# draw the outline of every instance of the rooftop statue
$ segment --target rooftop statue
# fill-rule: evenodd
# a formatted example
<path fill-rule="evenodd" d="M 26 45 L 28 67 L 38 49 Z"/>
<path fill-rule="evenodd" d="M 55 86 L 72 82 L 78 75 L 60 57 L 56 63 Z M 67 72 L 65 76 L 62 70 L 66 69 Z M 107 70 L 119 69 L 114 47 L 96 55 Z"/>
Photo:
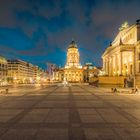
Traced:
<path fill-rule="evenodd" d="M 119 29 L 121 31 L 124 29 L 128 28 L 129 26 L 128 22 L 126 20 L 121 26 Z"/>

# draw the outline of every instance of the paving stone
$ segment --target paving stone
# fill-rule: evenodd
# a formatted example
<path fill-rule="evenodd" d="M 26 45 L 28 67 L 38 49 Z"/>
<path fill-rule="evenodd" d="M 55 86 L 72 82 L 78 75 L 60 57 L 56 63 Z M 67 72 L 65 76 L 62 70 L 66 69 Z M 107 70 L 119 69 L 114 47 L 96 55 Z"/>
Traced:
<path fill-rule="evenodd" d="M 58 129 L 53 129 L 43 128 L 45 129 L 40 129 L 37 134 L 36 136 L 36 140 L 69 140 L 68 135 L 68 129 L 60 129 L 62 128 Z"/>
<path fill-rule="evenodd" d="M 6 122 L 13 118 L 21 112 L 22 112 L 22 110 L 16 109 L 0 109 L 0 122 Z"/>
<path fill-rule="evenodd" d="M 89 103 L 91 102 L 85 101 L 76 101 L 76 106 L 79 107 L 91 107 L 93 106 Z"/>
<path fill-rule="evenodd" d="M 34 109 L 26 115 L 21 121 L 20 119 L 20 123 L 43 123 L 48 114 L 50 110 L 51 109 Z"/>
<path fill-rule="evenodd" d="M 97 110 L 105 121 L 109 123 L 130 123 L 130 121 L 122 115 L 114 110 L 112 109 L 97 109 Z"/>
<path fill-rule="evenodd" d="M 72 140 L 85 140 L 84 130 L 80 127 L 72 127 L 69 133 L 69 139 Z"/>
<path fill-rule="evenodd" d="M 9 129 L 0 139 L 3 140 L 33 140 L 36 132 L 38 131 L 34 129 Z"/>
<path fill-rule="evenodd" d="M 70 106 L 68 105 L 68 101 L 44 101 L 42 102 L 36 106 L 39 107 L 55 107 L 53 108 L 58 107 L 63 107 L 61 108 L 66 107 Z"/>
<path fill-rule="evenodd" d="M 126 140 L 140 140 L 140 128 L 136 128 L 127 127 L 123 128 L 116 128 L 114 129 L 121 139 Z"/>
<path fill-rule="evenodd" d="M 95 101 L 89 101 L 89 103 L 90 103 L 92 107 L 97 108 L 107 108 L 109 106 L 102 101 L 96 100 L 98 101 L 93 100 Z"/>
<path fill-rule="evenodd" d="M 45 121 L 45 122 L 54 123 L 68 123 L 69 119 L 69 110 L 67 109 L 52 109 L 48 115 Z"/>
<path fill-rule="evenodd" d="M 109 128 L 87 128 L 86 130 L 85 128 L 85 132 L 84 130 L 85 134 L 86 140 L 117 140 L 120 138 L 113 132 L 114 131 Z"/>
<path fill-rule="evenodd" d="M 104 123 L 104 121 L 101 117 L 97 112 L 95 109 L 79 109 L 78 112 L 79 110 L 80 117 L 82 122 L 85 123 Z"/>
<path fill-rule="evenodd" d="M 128 113 L 132 116 L 139 120 L 140 122 L 140 109 L 136 109 L 132 108 L 134 109 L 124 109 L 124 111 Z"/>

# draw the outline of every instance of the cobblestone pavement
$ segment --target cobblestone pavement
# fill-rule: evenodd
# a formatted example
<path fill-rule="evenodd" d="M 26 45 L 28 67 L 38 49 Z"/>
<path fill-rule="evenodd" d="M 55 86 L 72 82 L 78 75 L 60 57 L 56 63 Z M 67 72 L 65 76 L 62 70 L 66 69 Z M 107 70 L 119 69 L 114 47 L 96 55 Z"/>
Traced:
<path fill-rule="evenodd" d="M 96 88 L 89 86 L 79 86 L 63 87 L 52 86 L 40 89 L 31 91 L 25 90 L 21 92 L 13 93 L 5 95 L 0 95 L 0 140 L 140 140 L 140 94 L 119 93 L 115 94 L 111 93 L 109 89 L 100 88 Z"/>

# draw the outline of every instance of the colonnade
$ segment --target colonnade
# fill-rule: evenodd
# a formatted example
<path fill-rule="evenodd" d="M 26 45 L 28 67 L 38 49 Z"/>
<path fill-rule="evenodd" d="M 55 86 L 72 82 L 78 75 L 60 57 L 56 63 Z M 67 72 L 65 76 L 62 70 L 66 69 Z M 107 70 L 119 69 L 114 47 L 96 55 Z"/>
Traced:
<path fill-rule="evenodd" d="M 125 51 L 127 52 L 121 52 L 110 55 L 108 55 L 104 56 L 103 61 L 103 70 L 105 71 L 106 75 L 113 76 L 117 76 L 124 75 L 122 76 L 132 75 L 133 73 L 133 52 L 129 52 Z"/>

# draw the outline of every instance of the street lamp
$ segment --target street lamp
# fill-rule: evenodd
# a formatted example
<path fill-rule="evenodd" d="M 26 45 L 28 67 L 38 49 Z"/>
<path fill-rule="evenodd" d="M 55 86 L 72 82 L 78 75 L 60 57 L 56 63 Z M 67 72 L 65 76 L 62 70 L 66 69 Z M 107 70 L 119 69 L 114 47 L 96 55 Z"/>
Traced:
<path fill-rule="evenodd" d="M 87 82 L 89 82 L 89 67 L 87 65 Z"/>

